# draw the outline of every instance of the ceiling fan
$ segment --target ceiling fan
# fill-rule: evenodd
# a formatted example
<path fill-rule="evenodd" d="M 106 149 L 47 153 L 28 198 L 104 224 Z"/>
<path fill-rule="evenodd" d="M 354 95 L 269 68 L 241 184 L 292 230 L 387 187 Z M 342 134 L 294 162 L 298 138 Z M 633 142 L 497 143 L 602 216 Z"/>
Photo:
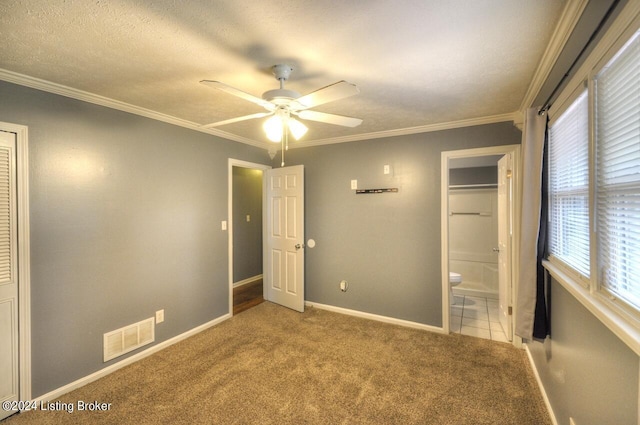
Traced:
<path fill-rule="evenodd" d="M 343 80 L 317 90 L 304 96 L 295 91 L 284 88 L 284 82 L 289 79 L 293 68 L 285 64 L 279 64 L 272 67 L 273 74 L 280 83 L 280 88 L 267 91 L 260 98 L 230 86 L 218 81 L 206 80 L 199 81 L 203 84 L 218 89 L 261 106 L 267 111 L 252 114 L 204 125 L 203 128 L 211 128 L 247 120 L 270 117 L 263 125 L 268 138 L 274 142 L 284 142 L 290 131 L 296 140 L 303 136 L 307 131 L 307 127 L 295 118 L 349 127 L 356 127 L 362 123 L 361 119 L 315 111 L 309 109 L 323 104 L 352 96 L 359 93 L 357 86 Z"/>

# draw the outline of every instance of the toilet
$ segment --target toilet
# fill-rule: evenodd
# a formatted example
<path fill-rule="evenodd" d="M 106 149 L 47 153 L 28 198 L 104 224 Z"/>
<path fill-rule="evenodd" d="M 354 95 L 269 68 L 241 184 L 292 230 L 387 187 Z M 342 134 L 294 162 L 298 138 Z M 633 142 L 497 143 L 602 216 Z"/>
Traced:
<path fill-rule="evenodd" d="M 450 287 L 449 285 L 450 297 L 450 303 L 451 305 L 455 305 L 455 300 L 454 295 L 452 289 L 453 287 L 458 285 L 462 282 L 462 278 L 461 274 L 453 272 L 449 272 L 449 279 Z"/>

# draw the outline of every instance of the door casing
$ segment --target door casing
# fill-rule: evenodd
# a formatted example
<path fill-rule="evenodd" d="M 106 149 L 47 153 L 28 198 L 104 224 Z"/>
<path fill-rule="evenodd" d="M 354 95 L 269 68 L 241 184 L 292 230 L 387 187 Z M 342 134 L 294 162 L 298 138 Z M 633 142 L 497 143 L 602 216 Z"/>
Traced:
<path fill-rule="evenodd" d="M 266 182 L 264 176 L 265 171 L 272 168 L 271 166 L 229 158 L 228 161 L 228 218 L 227 222 L 228 238 L 228 265 L 229 275 L 228 279 L 229 289 L 229 315 L 233 315 L 233 167 L 237 167 L 263 170 L 263 175 L 262 202 L 263 208 L 262 221 L 263 219 L 263 242 L 265 234 L 265 220 Z M 266 287 L 263 284 L 263 297 L 267 300 Z"/>
<path fill-rule="evenodd" d="M 519 257 L 519 245 L 521 198 L 520 144 L 447 151 L 441 152 L 441 266 L 442 298 L 442 328 L 445 333 L 450 333 L 449 267 L 449 222 L 448 211 L 449 163 L 451 159 L 510 154 L 513 160 L 512 165 L 512 174 L 513 196 L 512 200 L 513 214 L 513 236 L 511 250 L 512 265 L 511 269 L 512 277 L 511 303 L 512 307 L 512 321 L 516 316 L 517 307 L 514 302 L 517 298 L 518 284 L 517 276 L 519 272 L 517 261 L 512 260 Z M 514 335 L 512 344 L 518 347 L 522 346 L 522 339 Z"/>
<path fill-rule="evenodd" d="M 512 178 L 510 174 L 513 162 L 511 155 L 504 155 L 498 162 L 498 221 L 499 225 L 498 234 L 498 264 L 499 286 L 499 319 L 508 340 L 511 341 L 513 336 L 513 320 L 510 315 L 509 308 L 513 303 L 511 293 L 513 276 L 511 272 L 513 261 L 511 257 L 511 250 L 513 235 L 513 204 L 511 200 L 513 191 Z"/>

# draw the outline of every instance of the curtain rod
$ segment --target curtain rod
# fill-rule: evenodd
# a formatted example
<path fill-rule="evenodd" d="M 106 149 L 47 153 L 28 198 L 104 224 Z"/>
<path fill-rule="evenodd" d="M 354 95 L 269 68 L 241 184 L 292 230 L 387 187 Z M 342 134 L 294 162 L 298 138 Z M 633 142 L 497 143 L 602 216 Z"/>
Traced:
<path fill-rule="evenodd" d="M 598 25 L 589 38 L 586 43 L 561 79 L 538 112 L 539 115 L 543 115 L 551 106 L 550 102 L 565 81 L 571 74 L 574 68 L 590 45 L 602 29 L 606 22 L 613 12 L 620 1 L 621 0 L 614 0 L 601 20 Z"/>

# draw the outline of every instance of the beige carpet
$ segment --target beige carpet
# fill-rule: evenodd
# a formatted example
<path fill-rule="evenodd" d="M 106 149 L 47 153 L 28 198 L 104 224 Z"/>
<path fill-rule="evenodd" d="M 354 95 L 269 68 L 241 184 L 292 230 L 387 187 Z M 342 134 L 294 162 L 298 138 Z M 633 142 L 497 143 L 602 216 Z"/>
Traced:
<path fill-rule="evenodd" d="M 62 397 L 59 401 L 74 406 L 74 413 L 45 411 L 25 412 L 4 421 L 1 425 L 40 424 L 404 424 L 499 424 L 538 425 L 551 424 L 523 351 L 506 344 L 457 335 L 443 335 L 365 320 L 311 308 L 302 314 L 265 302 L 193 337 L 166 349 Z M 110 410 L 102 412 L 77 411 L 78 401 L 111 403 Z"/>

